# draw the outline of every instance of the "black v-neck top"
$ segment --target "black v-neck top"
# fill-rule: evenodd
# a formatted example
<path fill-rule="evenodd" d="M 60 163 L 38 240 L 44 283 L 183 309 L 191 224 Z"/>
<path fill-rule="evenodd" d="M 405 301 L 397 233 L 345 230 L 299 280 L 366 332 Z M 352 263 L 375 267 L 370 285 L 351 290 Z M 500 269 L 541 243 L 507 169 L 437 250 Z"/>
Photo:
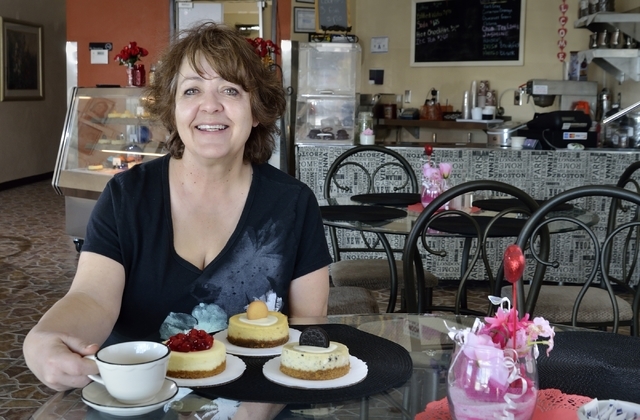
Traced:
<path fill-rule="evenodd" d="M 101 254 L 124 265 L 126 281 L 121 310 L 110 342 L 137 339 L 165 339 L 179 331 L 194 327 L 211 332 L 226 328 L 228 317 L 244 311 L 248 303 L 256 299 L 264 300 L 271 309 L 289 313 L 288 291 L 291 281 L 326 266 L 331 262 L 317 201 L 312 192 L 306 185 L 268 164 L 254 165 L 252 182 L 247 200 L 238 224 L 229 241 L 217 257 L 202 270 L 180 257 L 174 250 L 168 172 L 170 159 L 168 155 L 137 166 L 112 178 L 101 195 L 91 216 L 82 250 Z"/>

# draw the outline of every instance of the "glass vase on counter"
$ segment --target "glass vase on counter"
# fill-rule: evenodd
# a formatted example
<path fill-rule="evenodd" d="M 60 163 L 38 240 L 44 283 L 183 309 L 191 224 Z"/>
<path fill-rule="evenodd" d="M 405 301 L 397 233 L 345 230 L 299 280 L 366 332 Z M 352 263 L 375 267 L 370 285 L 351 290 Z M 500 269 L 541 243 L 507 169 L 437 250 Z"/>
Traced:
<path fill-rule="evenodd" d="M 423 164 L 423 174 L 421 192 L 421 202 L 424 207 L 431 203 L 435 198 L 439 196 L 442 191 L 442 177 L 439 168 L 432 166 L 430 162 Z"/>
<path fill-rule="evenodd" d="M 366 132 L 372 135 L 373 131 L 373 116 L 372 112 L 359 112 L 358 117 L 357 131 L 355 134 L 355 139 L 360 139 L 362 134 L 367 130 L 370 130 Z M 363 144 L 361 140 L 359 144 Z"/>

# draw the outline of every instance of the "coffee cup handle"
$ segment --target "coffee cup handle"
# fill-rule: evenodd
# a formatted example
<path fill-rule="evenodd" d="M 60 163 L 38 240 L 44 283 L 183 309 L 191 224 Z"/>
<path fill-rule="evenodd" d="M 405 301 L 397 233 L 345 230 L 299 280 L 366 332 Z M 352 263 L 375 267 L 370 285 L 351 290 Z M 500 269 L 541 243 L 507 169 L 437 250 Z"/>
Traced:
<path fill-rule="evenodd" d="M 90 379 L 103 385 L 104 385 L 104 382 L 99 374 L 98 375 L 90 374 L 91 375 L 87 375 Z M 94 361 L 95 362 L 96 360 L 95 355 L 88 355 L 83 357 Z"/>

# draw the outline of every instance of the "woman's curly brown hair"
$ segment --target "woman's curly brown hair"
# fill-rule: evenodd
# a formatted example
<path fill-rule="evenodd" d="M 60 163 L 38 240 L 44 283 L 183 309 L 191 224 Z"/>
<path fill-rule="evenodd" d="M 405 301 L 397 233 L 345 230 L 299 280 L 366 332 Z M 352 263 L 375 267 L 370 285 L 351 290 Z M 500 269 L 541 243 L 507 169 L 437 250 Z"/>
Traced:
<path fill-rule="evenodd" d="M 175 117 L 175 102 L 178 76 L 181 63 L 186 58 L 193 69 L 202 76 L 206 75 L 197 61 L 201 56 L 205 58 L 210 66 L 226 81 L 239 85 L 249 94 L 252 116 L 259 124 L 253 128 L 245 145 L 244 154 L 244 161 L 258 164 L 266 162 L 270 158 L 275 146 L 274 136 L 280 134 L 276 121 L 284 112 L 286 104 L 282 83 L 277 73 L 265 66 L 250 44 L 238 31 L 224 25 L 208 22 L 181 32 L 163 55 L 156 69 L 154 83 L 147 87 L 145 92 L 148 99 L 145 104 L 145 108 L 152 118 L 160 121 L 170 134 L 166 146 L 172 157 L 180 159 L 184 151 L 184 145 L 177 131 Z"/>

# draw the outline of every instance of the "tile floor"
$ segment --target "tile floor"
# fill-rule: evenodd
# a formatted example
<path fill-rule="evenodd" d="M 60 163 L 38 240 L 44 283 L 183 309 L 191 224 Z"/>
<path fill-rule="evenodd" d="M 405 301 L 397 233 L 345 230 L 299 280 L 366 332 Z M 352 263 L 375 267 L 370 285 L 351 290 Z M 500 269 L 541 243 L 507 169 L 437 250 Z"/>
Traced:
<path fill-rule="evenodd" d="M 23 361 L 21 346 L 25 335 L 45 311 L 67 291 L 75 272 L 78 256 L 72 240 L 65 232 L 64 197 L 56 195 L 49 181 L 41 181 L 27 185 L 0 191 L 0 226 L 2 230 L 0 237 L 0 318 L 3 324 L 0 333 L 0 420 L 26 420 L 55 392 L 42 385 L 28 369 Z M 469 298 L 469 307 L 485 309 L 486 304 L 486 290 L 473 290 Z M 455 291 L 444 288 L 434 292 L 434 304 L 450 304 Z M 386 293 L 378 292 L 381 311 L 386 307 Z"/>
<path fill-rule="evenodd" d="M 75 271 L 78 255 L 70 238 L 64 231 L 64 197 L 56 195 L 48 180 L 24 186 L 0 191 L 0 275 L 0 318 L 2 322 L 0 345 L 0 417 L 9 420 L 25 419 L 55 392 L 41 384 L 25 365 L 21 348 L 25 335 L 47 309 L 66 292 Z"/>

